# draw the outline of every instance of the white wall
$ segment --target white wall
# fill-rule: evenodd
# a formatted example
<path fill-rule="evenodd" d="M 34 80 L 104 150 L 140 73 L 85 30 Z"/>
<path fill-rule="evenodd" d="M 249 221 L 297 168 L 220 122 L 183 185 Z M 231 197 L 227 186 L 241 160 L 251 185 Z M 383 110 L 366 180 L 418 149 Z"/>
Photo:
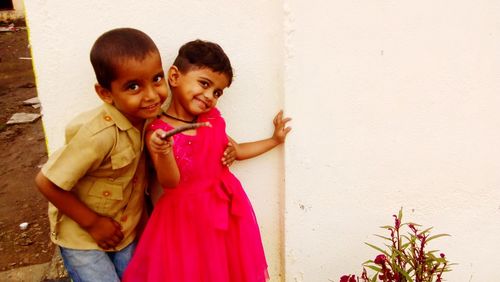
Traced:
<path fill-rule="evenodd" d="M 449 233 L 453 237 L 436 240 L 431 246 L 444 252 L 457 265 L 446 276 L 447 281 L 495 281 L 498 272 L 496 267 L 500 229 L 500 152 L 499 109 L 500 69 L 500 3 L 493 1 L 429 1 L 320 1 L 193 1 L 147 1 L 148 5 L 132 1 L 84 1 L 68 3 L 64 1 L 41 3 L 29 0 L 26 5 L 39 93 L 44 109 L 44 123 L 51 151 L 62 144 L 63 128 L 67 120 L 78 112 L 97 104 L 98 100 L 92 89 L 94 79 L 88 57 L 90 47 L 97 36 L 108 29 L 121 26 L 136 26 L 151 35 L 161 49 L 165 66 L 170 64 L 178 47 L 185 41 L 199 37 L 219 42 L 228 53 L 236 70 L 235 81 L 219 105 L 228 122 L 230 135 L 241 142 L 270 135 L 272 127 L 269 121 L 277 109 L 283 106 L 294 119 L 292 132 L 285 148 L 285 167 L 282 166 L 282 150 L 276 150 L 267 155 L 234 167 L 251 198 L 262 228 L 265 246 L 271 266 L 272 282 L 286 276 L 286 281 L 336 281 L 343 274 L 360 272 L 362 262 L 377 255 L 362 242 L 380 242 L 371 234 L 383 232 L 377 227 L 392 223 L 392 215 L 403 206 L 406 219 L 434 228 L 434 233 Z M 284 239 L 280 231 L 282 223 L 285 228 Z"/>
<path fill-rule="evenodd" d="M 64 127 L 68 120 L 83 110 L 91 108 L 100 102 L 93 90 L 95 79 L 89 59 L 89 51 L 95 39 L 109 29 L 126 26 L 141 29 L 152 37 L 161 51 L 165 68 L 169 67 L 182 43 L 198 38 L 217 42 L 223 47 L 230 58 L 235 71 L 234 84 L 227 90 L 220 104 L 220 108 L 228 123 L 228 133 L 237 141 L 248 141 L 266 137 L 272 134 L 272 117 L 282 106 L 282 11 L 280 2 L 258 1 L 100 1 L 44 1 L 26 0 L 26 8 L 39 97 L 43 106 L 43 120 L 50 153 L 63 144 Z M 265 156 L 240 164 L 233 165 L 233 170 L 242 182 L 253 203 L 260 225 L 272 278 L 277 281 L 281 271 L 280 254 L 281 230 L 280 213 L 280 194 L 283 189 L 282 164 L 282 150 L 275 150 Z"/>
<path fill-rule="evenodd" d="M 285 80 L 285 108 L 294 118 L 294 131 L 285 150 L 286 186 L 286 281 L 337 281 L 342 274 L 360 273 L 362 261 L 374 258 L 377 253 L 362 242 L 380 242 L 371 234 L 383 232 L 378 226 L 392 224 L 392 217 L 403 205 L 406 218 L 426 226 L 434 226 L 434 233 L 450 233 L 452 237 L 435 240 L 430 247 L 442 250 L 457 265 L 444 277 L 449 281 L 497 281 L 500 228 L 500 113 L 500 1 L 310 1 L 288 0 L 286 4 L 285 38 L 287 53 Z"/>

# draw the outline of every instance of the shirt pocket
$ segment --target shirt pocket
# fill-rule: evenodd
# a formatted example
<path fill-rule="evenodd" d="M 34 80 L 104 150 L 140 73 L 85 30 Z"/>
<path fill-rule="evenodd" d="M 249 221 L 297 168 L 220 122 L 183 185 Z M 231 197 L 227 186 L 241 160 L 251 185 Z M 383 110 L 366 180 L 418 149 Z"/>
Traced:
<path fill-rule="evenodd" d="M 99 213 L 103 215 L 110 215 L 120 208 L 120 203 L 123 199 L 123 188 L 121 184 L 115 183 L 111 183 L 103 181 L 96 181 L 89 190 L 88 193 L 89 197 L 86 199 L 88 200 L 87 204 L 90 208 Z"/>
<path fill-rule="evenodd" d="M 128 165 L 132 163 L 136 157 L 136 153 L 134 151 L 131 147 L 127 147 L 129 148 L 124 149 L 119 152 L 115 153 L 111 155 L 111 161 L 112 169 L 115 170 L 126 167 Z"/>

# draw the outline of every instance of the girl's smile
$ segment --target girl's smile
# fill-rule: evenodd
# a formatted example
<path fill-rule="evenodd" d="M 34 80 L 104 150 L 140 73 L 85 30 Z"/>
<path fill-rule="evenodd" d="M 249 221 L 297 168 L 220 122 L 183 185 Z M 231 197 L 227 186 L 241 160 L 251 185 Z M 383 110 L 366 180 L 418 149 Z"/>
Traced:
<path fill-rule="evenodd" d="M 167 112 L 172 115 L 187 120 L 191 120 L 200 114 L 207 112 L 216 106 L 218 100 L 222 95 L 225 88 L 229 85 L 229 81 L 226 75 L 221 73 L 215 72 L 208 68 L 191 69 L 184 74 L 174 66 L 169 71 L 169 81 L 173 94 L 172 102 Z"/>

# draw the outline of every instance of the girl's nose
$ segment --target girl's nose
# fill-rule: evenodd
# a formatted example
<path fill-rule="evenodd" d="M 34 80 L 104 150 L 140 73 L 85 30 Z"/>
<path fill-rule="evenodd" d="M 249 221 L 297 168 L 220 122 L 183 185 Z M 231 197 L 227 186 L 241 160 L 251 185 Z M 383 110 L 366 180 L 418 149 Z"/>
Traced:
<path fill-rule="evenodd" d="M 212 99 L 213 97 L 210 92 L 211 91 L 206 90 L 203 92 L 203 96 L 206 101 L 207 99 L 207 101 Z"/>

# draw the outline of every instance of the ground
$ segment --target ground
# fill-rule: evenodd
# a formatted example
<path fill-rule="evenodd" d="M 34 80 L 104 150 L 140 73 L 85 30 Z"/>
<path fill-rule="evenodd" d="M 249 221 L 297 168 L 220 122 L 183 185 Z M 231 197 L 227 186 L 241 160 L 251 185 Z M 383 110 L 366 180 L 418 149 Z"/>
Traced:
<path fill-rule="evenodd" d="M 49 226 L 47 216 L 47 202 L 36 189 L 34 183 L 34 178 L 40 167 L 46 161 L 47 155 L 42 123 L 40 119 L 32 123 L 13 125 L 5 124 L 12 115 L 17 112 L 39 113 L 41 109 L 36 109 L 31 106 L 23 105 L 23 101 L 37 96 L 31 60 L 26 58 L 31 57 L 26 29 L 15 32 L 0 32 L 0 151 L 2 155 L 0 159 L 0 254 L 0 271 L 31 265 L 50 262 L 54 253 L 54 247 L 49 238 Z M 25 230 L 20 230 L 19 223 L 27 222 L 29 227 Z"/>

